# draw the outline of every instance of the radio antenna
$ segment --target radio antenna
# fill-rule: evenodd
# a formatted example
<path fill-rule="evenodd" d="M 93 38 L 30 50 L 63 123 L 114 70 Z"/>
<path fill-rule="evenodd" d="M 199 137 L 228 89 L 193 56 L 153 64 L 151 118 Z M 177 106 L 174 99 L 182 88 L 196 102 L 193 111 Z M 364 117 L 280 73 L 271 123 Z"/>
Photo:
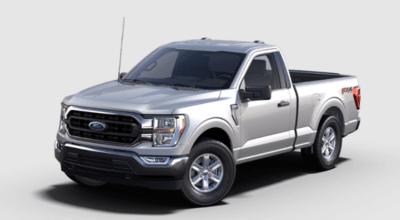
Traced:
<path fill-rule="evenodd" d="M 125 17 L 123 17 L 123 24 L 122 33 L 121 42 L 120 55 L 119 66 L 118 75 L 118 79 L 120 75 L 121 62 L 122 56 L 123 37 L 124 37 L 124 29 Z"/>

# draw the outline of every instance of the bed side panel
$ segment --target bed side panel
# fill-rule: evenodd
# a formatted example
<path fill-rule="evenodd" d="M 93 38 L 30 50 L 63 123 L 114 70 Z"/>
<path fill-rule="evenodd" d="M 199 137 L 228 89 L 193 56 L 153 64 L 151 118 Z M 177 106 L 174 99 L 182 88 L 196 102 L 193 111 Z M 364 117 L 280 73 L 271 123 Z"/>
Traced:
<path fill-rule="evenodd" d="M 299 107 L 297 129 L 298 136 L 295 144 L 296 148 L 309 147 L 314 141 L 319 123 L 323 115 L 329 108 L 334 107 L 339 108 L 343 116 L 343 123 L 344 127 L 343 132 L 343 136 L 351 131 L 353 122 L 357 122 L 358 114 L 352 92 L 342 92 L 342 88 L 352 88 L 359 85 L 356 77 L 352 76 L 345 76 L 345 77 L 316 81 L 300 83 L 295 83 L 294 86 L 296 87 L 299 98 Z"/>

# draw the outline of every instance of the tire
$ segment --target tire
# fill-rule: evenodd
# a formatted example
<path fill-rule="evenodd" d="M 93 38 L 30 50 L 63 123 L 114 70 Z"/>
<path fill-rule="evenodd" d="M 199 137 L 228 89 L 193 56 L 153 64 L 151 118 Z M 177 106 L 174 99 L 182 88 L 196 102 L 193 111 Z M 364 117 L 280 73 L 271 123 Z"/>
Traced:
<path fill-rule="evenodd" d="M 342 142 L 342 131 L 338 119 L 334 116 L 328 116 L 319 127 L 313 146 L 309 148 L 305 148 L 301 149 L 301 153 L 303 160 L 306 165 L 321 171 L 332 169 L 336 164 L 340 154 Z M 327 136 L 334 137 L 329 141 Z M 330 136 L 333 134 L 335 136 Z"/>
<path fill-rule="evenodd" d="M 226 145 L 219 141 L 211 139 L 202 139 L 195 144 L 189 155 L 189 160 L 186 168 L 183 182 L 183 186 L 180 190 L 182 194 L 188 201 L 197 206 L 208 206 L 213 205 L 219 202 L 227 195 L 233 184 L 236 173 L 236 166 L 233 155 Z"/>
<path fill-rule="evenodd" d="M 71 175 L 66 174 L 70 179 L 79 184 L 84 186 L 91 187 L 97 187 L 102 186 L 108 183 L 103 181 L 97 180 L 96 180 L 84 177 Z"/>

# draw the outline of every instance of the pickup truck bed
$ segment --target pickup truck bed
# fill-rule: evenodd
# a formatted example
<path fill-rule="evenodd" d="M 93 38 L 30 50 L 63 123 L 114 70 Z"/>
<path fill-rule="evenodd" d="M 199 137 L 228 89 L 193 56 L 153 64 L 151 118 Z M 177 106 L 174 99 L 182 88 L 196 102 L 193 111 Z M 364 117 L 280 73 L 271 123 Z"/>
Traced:
<path fill-rule="evenodd" d="M 342 129 L 342 135 L 345 136 L 356 129 L 358 121 L 358 112 L 354 103 L 353 94 L 343 93 L 342 88 L 351 88 L 358 85 L 358 81 L 355 76 L 343 75 L 336 73 L 308 71 L 294 70 L 289 70 L 293 86 L 296 92 L 297 102 L 296 108 L 297 108 L 296 132 L 297 136 L 295 143 L 295 148 L 301 148 L 310 146 L 314 142 L 316 133 L 320 122 L 323 116 L 322 112 L 335 115 L 340 122 Z"/>
<path fill-rule="evenodd" d="M 293 84 L 297 83 L 313 81 L 329 79 L 335 78 L 346 77 L 343 75 L 341 75 L 337 73 L 323 72 L 310 71 L 296 70 L 289 70 L 290 76 Z"/>

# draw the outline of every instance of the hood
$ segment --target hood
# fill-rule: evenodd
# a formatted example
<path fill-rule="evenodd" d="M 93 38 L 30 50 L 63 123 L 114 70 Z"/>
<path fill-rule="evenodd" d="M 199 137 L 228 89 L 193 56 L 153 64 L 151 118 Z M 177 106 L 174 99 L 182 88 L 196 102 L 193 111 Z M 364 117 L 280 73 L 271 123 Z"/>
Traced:
<path fill-rule="evenodd" d="M 218 99 L 220 95 L 220 90 L 185 90 L 187 89 L 177 90 L 169 87 L 145 85 L 143 84 L 122 84 L 117 81 L 112 81 L 89 88 L 69 97 L 66 97 L 63 102 L 67 105 L 72 106 L 78 106 L 92 108 L 112 110 L 134 112 L 141 114 L 171 114 L 176 109 L 191 106 L 200 103 L 205 103 L 214 101 Z"/>

